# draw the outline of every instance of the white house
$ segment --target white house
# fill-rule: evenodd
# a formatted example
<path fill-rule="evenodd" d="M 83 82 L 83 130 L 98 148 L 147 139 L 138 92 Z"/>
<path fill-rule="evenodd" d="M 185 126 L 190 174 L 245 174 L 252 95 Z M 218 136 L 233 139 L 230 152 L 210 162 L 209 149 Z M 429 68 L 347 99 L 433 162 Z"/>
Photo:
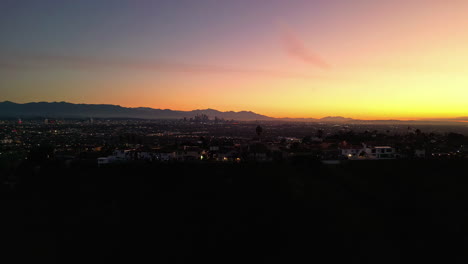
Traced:
<path fill-rule="evenodd" d="M 349 158 L 356 156 L 363 150 L 363 147 L 361 146 L 345 146 L 340 148 L 341 150 L 341 154 Z"/>
<path fill-rule="evenodd" d="M 102 157 L 98 158 L 98 164 L 99 166 L 107 164 L 111 163 L 110 162 L 109 157 Z"/>
<path fill-rule="evenodd" d="M 389 146 L 375 146 L 377 147 L 370 148 L 370 154 L 371 158 L 376 159 L 394 159 L 395 157 L 395 149 Z"/>
<path fill-rule="evenodd" d="M 370 147 L 365 144 L 361 146 L 345 146 L 341 147 L 341 154 L 349 159 L 356 160 L 374 160 L 391 159 L 395 159 L 396 154 L 395 149 L 389 146 L 380 146 Z"/>
<path fill-rule="evenodd" d="M 425 149 L 415 149 L 415 157 L 420 158 L 424 158 L 426 157 L 426 153 Z"/>

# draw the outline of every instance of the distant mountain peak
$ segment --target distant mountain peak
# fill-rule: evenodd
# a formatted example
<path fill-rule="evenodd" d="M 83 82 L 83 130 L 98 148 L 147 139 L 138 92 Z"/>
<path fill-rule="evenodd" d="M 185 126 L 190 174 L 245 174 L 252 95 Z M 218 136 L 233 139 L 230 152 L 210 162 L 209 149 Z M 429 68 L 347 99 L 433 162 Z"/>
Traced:
<path fill-rule="evenodd" d="M 213 109 L 186 111 L 179 111 L 168 109 L 163 110 L 146 107 L 130 108 L 117 105 L 91 104 L 76 104 L 65 102 L 43 102 L 19 104 L 7 101 L 0 103 L 0 117 L 37 117 L 44 118 L 48 117 L 65 118 L 80 118 L 84 117 L 107 118 L 128 118 L 151 119 L 177 119 L 193 117 L 201 113 L 208 115 L 210 119 L 219 118 L 250 121 L 251 120 L 273 120 L 274 118 L 250 112 L 223 112 Z"/>
<path fill-rule="evenodd" d="M 333 122 L 343 122 L 355 120 L 351 118 L 347 118 L 340 116 L 326 116 L 328 117 L 324 117 L 319 119 L 320 121 Z"/>
<path fill-rule="evenodd" d="M 182 111 L 167 109 L 158 109 L 147 107 L 140 107 L 132 108 L 109 104 L 75 104 L 62 101 L 60 102 L 43 102 L 17 103 L 9 101 L 0 102 L 0 118 L 87 118 L 91 117 L 96 118 L 125 118 L 148 119 L 175 119 L 192 118 L 200 114 L 206 114 L 210 119 L 219 118 L 228 120 L 249 121 L 281 121 L 304 122 L 355 123 L 370 124 L 407 123 L 411 122 L 416 123 L 447 123 L 459 125 L 468 121 L 468 117 L 444 118 L 431 118 L 420 120 L 363 120 L 355 119 L 339 116 L 327 116 L 319 119 L 313 118 L 273 118 L 250 111 L 221 111 L 209 108 L 190 111 Z"/>

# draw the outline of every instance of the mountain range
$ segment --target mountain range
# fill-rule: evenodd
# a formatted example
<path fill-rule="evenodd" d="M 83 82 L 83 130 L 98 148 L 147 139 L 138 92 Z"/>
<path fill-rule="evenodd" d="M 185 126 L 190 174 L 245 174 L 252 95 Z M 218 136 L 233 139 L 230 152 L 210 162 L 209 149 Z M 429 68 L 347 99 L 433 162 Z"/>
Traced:
<path fill-rule="evenodd" d="M 64 102 L 41 102 L 20 104 L 6 101 L 0 103 L 0 118 L 37 118 L 41 117 L 46 118 L 125 118 L 152 119 L 173 119 L 192 118 L 198 115 L 204 114 L 212 119 L 216 117 L 228 120 L 243 120 L 247 121 L 258 120 L 274 120 L 274 118 L 254 113 L 250 111 L 245 111 L 235 112 L 231 111 L 223 112 L 212 109 L 185 111 L 179 111 L 167 109 L 158 109 L 143 107 L 133 108 L 129 108 L 116 105 L 98 104 L 75 104 Z"/>
<path fill-rule="evenodd" d="M 370 123 L 375 124 L 398 123 L 455 123 L 468 122 L 468 117 L 460 117 L 449 119 L 430 119 L 405 121 L 397 120 L 361 120 L 336 116 L 330 116 L 318 119 L 314 118 L 274 118 L 248 111 L 239 111 L 241 112 L 228 111 L 224 112 L 212 109 L 185 111 L 181 111 L 166 109 L 159 109 L 143 107 L 133 108 L 123 107 L 118 105 L 100 104 L 76 104 L 64 102 L 36 102 L 21 104 L 8 101 L 0 102 L 0 118 L 102 118 L 125 118 L 148 119 L 173 119 L 192 118 L 198 115 L 205 114 L 211 119 L 220 118 L 228 120 L 251 121 L 282 121 L 305 122 L 344 123 Z"/>

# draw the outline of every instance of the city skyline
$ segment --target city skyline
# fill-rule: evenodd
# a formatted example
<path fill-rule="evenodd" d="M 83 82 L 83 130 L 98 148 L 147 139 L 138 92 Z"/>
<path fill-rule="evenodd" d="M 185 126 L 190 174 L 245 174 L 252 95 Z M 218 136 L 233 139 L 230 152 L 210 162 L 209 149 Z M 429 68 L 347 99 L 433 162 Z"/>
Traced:
<path fill-rule="evenodd" d="M 396 124 L 402 122 L 411 122 L 431 124 L 444 124 L 449 123 L 453 125 L 457 123 L 462 124 L 468 122 L 468 116 L 462 116 L 450 118 L 397 119 L 360 119 L 344 116 L 326 116 L 313 118 L 307 117 L 292 118 L 290 117 L 273 117 L 247 110 L 235 111 L 221 111 L 209 108 L 188 110 L 166 109 L 147 107 L 127 107 L 119 105 L 107 104 L 99 104 L 73 103 L 61 101 L 59 102 L 39 102 L 17 103 L 9 101 L 0 102 L 0 118 L 31 118 L 36 119 L 40 117 L 63 118 L 90 118 L 94 117 L 101 118 L 134 118 L 146 120 L 168 119 L 177 120 L 175 119 L 193 118 L 194 116 L 205 115 L 209 120 L 222 119 L 241 121 L 269 121 L 302 122 L 317 122 L 346 123 L 361 122 Z"/>
<path fill-rule="evenodd" d="M 37 101 L 65 101 L 74 103 L 113 104 L 128 107 L 147 107 L 187 111 L 208 108 L 224 111 L 250 111 L 278 118 L 318 118 L 326 116 L 341 116 L 359 119 L 397 119 L 454 118 L 467 116 L 466 102 L 468 78 L 464 66 L 468 57 L 468 34 L 465 29 L 468 24 L 464 16 L 468 11 L 468 1 L 393 1 L 389 2 L 363 1 L 144 1 L 136 3 L 128 1 L 82 1 L 78 2 L 49 0 L 38 2 L 5 1 L 0 12 L 5 23 L 0 23 L 0 33 L 5 36 L 0 42 L 0 101 L 12 101 L 22 103 Z"/>

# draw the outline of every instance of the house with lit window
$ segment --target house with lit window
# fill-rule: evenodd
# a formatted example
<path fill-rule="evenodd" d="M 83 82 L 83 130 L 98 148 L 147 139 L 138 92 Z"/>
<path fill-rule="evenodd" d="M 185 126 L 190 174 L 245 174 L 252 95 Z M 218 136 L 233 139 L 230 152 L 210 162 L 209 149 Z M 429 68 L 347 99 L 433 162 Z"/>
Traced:
<path fill-rule="evenodd" d="M 340 147 L 341 155 L 351 160 L 374 160 L 395 159 L 396 157 L 396 152 L 394 148 L 389 146 L 367 146 L 366 144 L 362 144 L 362 146 L 358 146 L 346 145 Z"/>

